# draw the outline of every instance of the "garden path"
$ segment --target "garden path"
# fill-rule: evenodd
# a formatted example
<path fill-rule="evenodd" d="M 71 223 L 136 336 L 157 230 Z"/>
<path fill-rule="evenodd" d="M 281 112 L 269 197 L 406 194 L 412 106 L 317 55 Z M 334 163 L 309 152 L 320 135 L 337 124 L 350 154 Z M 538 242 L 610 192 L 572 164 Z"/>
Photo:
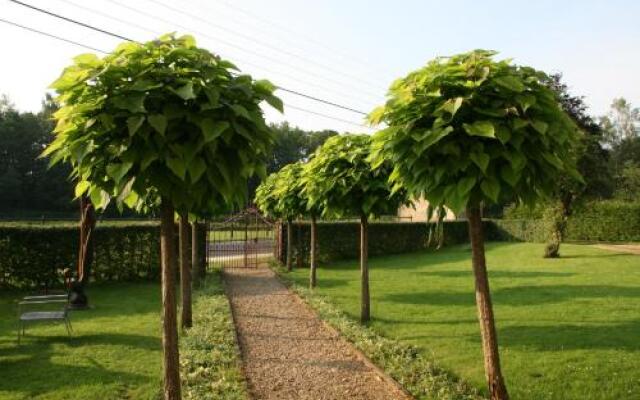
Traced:
<path fill-rule="evenodd" d="M 358 351 L 335 331 L 324 324 L 312 310 L 282 284 L 271 270 L 264 268 L 254 269 L 235 269 L 225 271 L 226 290 L 230 299 L 243 360 L 243 366 L 252 396 L 256 399 L 371 399 L 389 400 L 410 398 L 374 366 Z"/>
<path fill-rule="evenodd" d="M 608 244 L 606 245 L 596 245 L 596 247 L 603 249 L 614 251 L 622 252 L 640 255 L 640 244 Z"/>

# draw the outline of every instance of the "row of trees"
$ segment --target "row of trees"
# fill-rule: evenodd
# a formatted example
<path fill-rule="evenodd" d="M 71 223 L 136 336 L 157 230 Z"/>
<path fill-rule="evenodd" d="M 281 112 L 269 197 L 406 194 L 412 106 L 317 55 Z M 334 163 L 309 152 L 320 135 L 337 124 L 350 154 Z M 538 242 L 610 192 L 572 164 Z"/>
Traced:
<path fill-rule="evenodd" d="M 486 377 L 492 399 L 508 399 L 508 392 L 500 368 L 497 337 L 485 258 L 481 216 L 482 205 L 516 201 L 526 204 L 533 204 L 556 193 L 559 175 L 567 182 L 584 182 L 576 168 L 578 143 L 584 135 L 560 104 L 560 98 L 550 86 L 548 76 L 529 67 L 514 66 L 507 61 L 494 61 L 495 52 L 479 50 L 448 58 L 439 58 L 391 85 L 386 104 L 370 113 L 369 120 L 375 124 L 383 123 L 387 126 L 371 138 L 365 135 L 347 135 L 329 139 L 306 164 L 284 169 L 271 177 L 259 188 L 256 200 L 265 213 L 288 219 L 307 214 L 313 209 L 322 216 L 359 216 L 361 221 L 361 319 L 366 322 L 370 317 L 367 257 L 367 220 L 369 216 L 393 211 L 409 197 L 425 197 L 431 204 L 429 214 L 445 206 L 457 213 L 465 212 L 468 219 L 478 316 L 485 360 Z M 311 286 L 315 285 L 315 265 L 311 264 Z M 315 252 L 316 244 L 312 242 L 310 251 Z"/>

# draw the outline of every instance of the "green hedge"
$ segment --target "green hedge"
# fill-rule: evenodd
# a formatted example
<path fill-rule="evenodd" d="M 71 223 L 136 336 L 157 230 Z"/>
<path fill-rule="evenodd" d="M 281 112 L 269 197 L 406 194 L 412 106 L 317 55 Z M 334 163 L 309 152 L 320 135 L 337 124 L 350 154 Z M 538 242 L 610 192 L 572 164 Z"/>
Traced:
<path fill-rule="evenodd" d="M 369 226 L 369 253 L 371 257 L 380 255 L 405 253 L 420 250 L 426 248 L 429 228 L 428 224 L 417 222 L 371 222 Z M 359 254 L 359 222 L 318 222 L 318 262 L 323 263 L 328 263 L 339 260 L 357 258 Z M 299 265 L 308 265 L 310 238 L 310 222 L 294 222 L 293 227 L 293 254 L 297 255 Z M 467 243 L 468 239 L 467 221 L 452 221 L 444 223 L 444 244 L 451 244 Z M 287 228 L 285 223 L 282 228 L 282 255 L 286 255 L 286 246 Z"/>
<path fill-rule="evenodd" d="M 60 269 L 69 268 L 75 271 L 78 250 L 79 232 L 77 225 L 61 224 L 34 225 L 13 223 L 0 225 L 0 286 L 25 288 L 30 287 L 60 287 Z M 94 259 L 91 276 L 92 280 L 97 282 L 112 281 L 122 281 L 159 280 L 160 248 L 159 243 L 160 231 L 158 222 L 110 223 L 98 223 L 94 235 Z M 201 244 L 205 244 L 205 230 L 201 229 Z M 201 250 L 200 254 L 204 255 L 205 251 Z"/>
<path fill-rule="evenodd" d="M 634 241 L 640 241 L 640 202 L 625 202 L 610 200 L 586 203 L 575 208 L 568 220 L 567 229 L 565 240 L 571 241 L 629 242 Z M 540 219 L 504 219 L 502 220 L 491 220 L 490 234 L 489 238 L 493 240 L 510 240 L 534 242 L 542 242 L 546 241 L 549 229 L 545 226 L 545 222 Z"/>

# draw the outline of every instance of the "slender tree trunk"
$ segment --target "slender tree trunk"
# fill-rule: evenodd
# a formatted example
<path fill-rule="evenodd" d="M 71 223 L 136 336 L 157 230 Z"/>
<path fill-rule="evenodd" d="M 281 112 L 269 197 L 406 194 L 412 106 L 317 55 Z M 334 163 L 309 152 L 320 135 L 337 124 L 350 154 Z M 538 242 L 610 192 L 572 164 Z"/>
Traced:
<path fill-rule="evenodd" d="M 287 271 L 291 272 L 292 270 L 292 247 L 293 241 L 292 222 L 290 218 L 288 218 L 287 221 L 287 238 L 286 261 L 286 265 Z"/>
<path fill-rule="evenodd" d="M 312 214 L 311 219 L 311 227 L 310 238 L 311 236 L 310 245 L 310 288 L 312 289 L 316 287 L 316 283 L 317 281 L 316 277 L 317 261 L 317 225 L 316 216 Z"/>
<path fill-rule="evenodd" d="M 366 216 L 361 216 L 360 221 L 360 257 L 361 279 L 361 322 L 368 322 L 370 319 L 370 305 L 369 282 L 368 259 L 368 221 Z"/>
<path fill-rule="evenodd" d="M 467 208 L 467 213 L 472 251 L 472 263 L 475 279 L 475 287 L 477 310 L 480 326 L 484 359 L 485 374 L 488 383 L 489 391 L 492 400 L 508 400 L 509 397 L 501 371 L 496 330 L 495 325 L 484 251 L 484 242 L 480 209 L 476 206 Z"/>
<path fill-rule="evenodd" d="M 193 286 L 199 286 L 200 282 L 204 277 L 204 272 L 199 259 L 199 241 L 198 243 L 199 234 L 197 220 L 194 220 L 191 225 L 191 267 L 193 282 Z"/>
<path fill-rule="evenodd" d="M 162 295 L 162 313 L 163 317 L 162 326 L 163 363 L 164 375 L 164 400 L 181 400 L 181 394 L 179 368 L 179 360 L 175 289 L 176 269 L 174 222 L 174 209 L 170 200 L 162 197 L 161 204 L 161 241 Z"/>
<path fill-rule="evenodd" d="M 573 193 L 567 192 L 561 196 L 560 200 L 552 204 L 545 210 L 544 219 L 549 225 L 547 228 L 549 229 L 549 237 L 545 247 L 544 258 L 560 258 L 560 247 L 565 237 L 568 219 L 571 212 L 571 206 L 573 199 Z"/>
<path fill-rule="evenodd" d="M 192 298 L 191 269 L 189 257 L 189 244 L 190 240 L 189 236 L 190 230 L 187 213 L 181 213 L 179 222 L 180 264 L 181 290 L 182 307 L 181 318 L 181 325 L 182 329 L 190 328 L 192 325 Z"/>

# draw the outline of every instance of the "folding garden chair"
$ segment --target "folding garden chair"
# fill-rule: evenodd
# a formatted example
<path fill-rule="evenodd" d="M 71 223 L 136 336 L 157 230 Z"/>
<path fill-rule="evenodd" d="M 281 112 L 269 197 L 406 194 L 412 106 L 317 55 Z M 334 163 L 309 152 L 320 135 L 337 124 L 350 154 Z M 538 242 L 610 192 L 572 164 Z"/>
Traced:
<path fill-rule="evenodd" d="M 18 345 L 22 337 L 25 336 L 25 328 L 28 323 L 42 321 L 64 321 L 68 335 L 71 335 L 73 331 L 69 317 L 68 300 L 59 298 L 41 299 L 45 296 L 26 296 L 33 299 L 29 299 L 26 298 L 18 304 Z M 23 307 L 28 307 L 35 306 L 40 307 L 52 304 L 63 304 L 62 310 L 30 311 L 23 311 Z M 33 297 L 38 297 L 34 300 Z"/>

